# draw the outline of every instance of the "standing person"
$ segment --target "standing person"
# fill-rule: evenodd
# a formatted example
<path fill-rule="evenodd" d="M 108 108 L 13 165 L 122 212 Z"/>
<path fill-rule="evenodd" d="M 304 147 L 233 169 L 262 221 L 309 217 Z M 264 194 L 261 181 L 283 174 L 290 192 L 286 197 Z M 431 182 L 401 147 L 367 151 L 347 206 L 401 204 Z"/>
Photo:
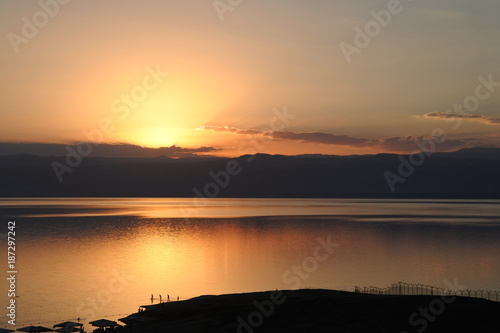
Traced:
<path fill-rule="evenodd" d="M 159 296 L 160 303 L 162 303 L 162 297 L 160 293 Z"/>
<path fill-rule="evenodd" d="M 179 301 L 179 296 L 177 296 L 177 301 Z"/>
<path fill-rule="evenodd" d="M 170 297 L 168 293 L 167 295 L 167 302 L 171 301 L 170 300 Z"/>
<path fill-rule="evenodd" d="M 153 304 L 153 300 L 154 300 L 153 294 L 151 294 L 151 304 Z"/>

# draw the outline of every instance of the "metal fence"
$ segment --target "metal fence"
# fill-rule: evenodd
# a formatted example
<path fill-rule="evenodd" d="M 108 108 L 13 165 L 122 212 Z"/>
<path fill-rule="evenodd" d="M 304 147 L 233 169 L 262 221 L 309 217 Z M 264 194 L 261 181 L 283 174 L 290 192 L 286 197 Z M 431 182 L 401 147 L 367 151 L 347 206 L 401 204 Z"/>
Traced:
<path fill-rule="evenodd" d="M 467 289 L 459 290 L 452 290 L 434 286 L 422 284 L 399 282 L 391 284 L 389 287 L 383 288 L 373 286 L 361 287 L 355 286 L 355 292 L 371 294 L 386 295 L 419 295 L 454 296 L 452 295 L 459 296 L 481 298 L 498 302 L 499 300 L 499 295 L 500 291 L 482 290 L 471 290 Z"/>

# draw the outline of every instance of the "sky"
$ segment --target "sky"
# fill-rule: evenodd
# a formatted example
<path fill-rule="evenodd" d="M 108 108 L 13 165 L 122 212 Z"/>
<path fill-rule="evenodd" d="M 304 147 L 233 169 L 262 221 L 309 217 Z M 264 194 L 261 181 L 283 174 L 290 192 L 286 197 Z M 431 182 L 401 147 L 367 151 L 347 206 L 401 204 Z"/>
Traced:
<path fill-rule="evenodd" d="M 114 144 L 123 143 L 155 148 L 167 147 L 223 156 L 237 156 L 248 153 L 293 154 L 338 154 L 410 153 L 420 149 L 422 142 L 435 141 L 437 150 L 448 151 L 477 146 L 500 147 L 500 26 L 498 1 L 431 0 L 316 0 L 176 0 L 50 0 L 30 1 L 2 0 L 0 7 L 0 142 L 73 144 L 85 141 Z"/>

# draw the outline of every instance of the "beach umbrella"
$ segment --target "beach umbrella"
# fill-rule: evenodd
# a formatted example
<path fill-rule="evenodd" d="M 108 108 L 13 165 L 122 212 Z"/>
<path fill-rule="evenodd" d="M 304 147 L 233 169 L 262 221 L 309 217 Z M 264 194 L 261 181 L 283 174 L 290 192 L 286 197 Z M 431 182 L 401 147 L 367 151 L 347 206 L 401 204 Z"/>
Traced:
<path fill-rule="evenodd" d="M 40 326 L 29 326 L 25 327 L 22 328 L 16 330 L 18 331 L 29 332 L 36 332 L 36 333 L 53 331 L 53 329 L 48 328 Z"/>
<path fill-rule="evenodd" d="M 118 322 L 108 320 L 106 319 L 100 319 L 90 322 L 89 323 L 93 326 L 99 327 L 101 328 L 105 327 L 109 327 L 122 326 L 116 323 Z"/>
<path fill-rule="evenodd" d="M 0 333 L 6 333 L 15 332 L 15 330 L 9 329 L 0 328 Z"/>
<path fill-rule="evenodd" d="M 53 326 L 54 328 L 58 327 L 60 327 L 54 331 L 65 333 L 77 332 L 82 331 L 83 324 L 81 323 L 69 321 L 67 321 Z"/>
<path fill-rule="evenodd" d="M 64 327 L 56 329 L 54 330 L 57 332 L 64 333 L 81 332 L 82 330 L 81 328 L 77 328 L 73 326 L 71 327 Z"/>
<path fill-rule="evenodd" d="M 142 315 L 130 315 L 126 317 L 118 320 L 122 321 L 128 325 L 139 325 L 140 322 L 141 328 L 141 332 L 143 332 L 144 328 L 144 322 L 153 321 L 157 319 Z"/>
<path fill-rule="evenodd" d="M 53 326 L 54 328 L 59 327 L 64 327 L 62 328 L 71 327 L 80 327 L 84 325 L 81 323 L 69 321 L 67 321 Z"/>
<path fill-rule="evenodd" d="M 156 319 L 151 317 L 146 316 L 130 315 L 129 316 L 119 319 L 121 321 L 127 324 L 136 323 L 140 323 L 150 321 L 152 321 Z"/>

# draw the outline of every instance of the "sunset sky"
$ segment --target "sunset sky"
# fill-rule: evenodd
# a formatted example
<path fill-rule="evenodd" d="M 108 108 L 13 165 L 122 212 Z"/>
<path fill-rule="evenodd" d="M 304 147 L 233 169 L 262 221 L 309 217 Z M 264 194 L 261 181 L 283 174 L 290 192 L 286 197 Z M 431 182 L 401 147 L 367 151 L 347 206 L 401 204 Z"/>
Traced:
<path fill-rule="evenodd" d="M 500 2 L 495 0 L 468 1 L 462 0 L 402 0 L 399 5 L 393 0 L 298 1 L 294 0 L 226 0 L 146 0 L 142 1 L 62 0 L 23 1 L 5 0 L 0 2 L 0 67 L 0 142 L 74 143 L 90 140 L 84 133 L 104 133 L 103 143 L 124 143 L 153 147 L 214 148 L 207 153 L 229 156 L 248 154 L 250 145 L 257 152 L 275 154 L 358 154 L 388 152 L 400 153 L 418 150 L 414 141 L 430 138 L 435 128 L 441 128 L 448 138 L 437 149 L 450 150 L 476 146 L 500 146 Z M 466 104 L 461 110 L 453 105 Z"/>

